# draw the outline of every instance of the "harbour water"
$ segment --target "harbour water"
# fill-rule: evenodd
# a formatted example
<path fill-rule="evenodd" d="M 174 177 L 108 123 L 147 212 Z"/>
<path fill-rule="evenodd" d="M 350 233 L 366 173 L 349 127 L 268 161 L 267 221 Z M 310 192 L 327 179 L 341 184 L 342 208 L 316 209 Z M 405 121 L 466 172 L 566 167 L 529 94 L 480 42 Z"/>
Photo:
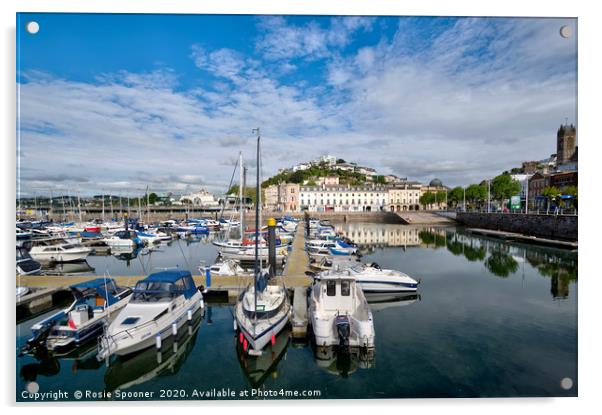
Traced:
<path fill-rule="evenodd" d="M 161 354 L 152 349 L 125 359 L 97 363 L 94 345 L 86 352 L 62 358 L 37 358 L 26 356 L 17 358 L 17 401 L 27 401 L 23 394 L 34 381 L 42 392 L 65 391 L 71 401 L 79 390 L 83 399 L 212 399 L 311 398 L 347 398 L 577 396 L 577 253 L 561 250 L 509 243 L 468 234 L 463 229 L 360 223 L 339 224 L 337 228 L 361 246 L 364 262 L 376 262 L 383 268 L 397 269 L 421 280 L 418 295 L 372 298 L 376 338 L 375 358 L 371 362 L 354 355 L 333 355 L 316 357 L 311 344 L 291 340 L 285 330 L 259 358 L 244 356 L 232 329 L 231 307 L 224 305 L 207 305 L 204 316 L 198 316 L 176 342 L 164 345 Z M 177 240 L 152 251 L 144 250 L 133 256 L 91 256 L 88 260 L 89 269 L 77 271 L 78 275 L 143 275 L 161 268 L 177 266 L 196 272 L 200 261 L 213 262 L 218 252 L 206 237 L 193 241 Z M 28 339 L 31 325 L 45 316 L 40 316 L 17 325 L 17 347 Z M 570 388 L 562 387 L 560 382 L 567 377 L 573 381 Z"/>

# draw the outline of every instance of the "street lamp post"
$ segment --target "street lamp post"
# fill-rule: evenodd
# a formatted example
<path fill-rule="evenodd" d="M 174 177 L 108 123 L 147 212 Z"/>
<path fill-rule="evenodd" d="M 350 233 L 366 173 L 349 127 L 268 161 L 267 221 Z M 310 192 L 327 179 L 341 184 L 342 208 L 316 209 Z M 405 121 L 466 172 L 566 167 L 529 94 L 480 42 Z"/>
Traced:
<path fill-rule="evenodd" d="M 491 198 L 490 185 L 490 180 L 487 181 L 488 185 L 488 200 L 487 209 L 487 213 L 490 213 Z"/>
<path fill-rule="evenodd" d="M 449 210 L 448 207 L 448 191 L 446 187 L 445 192 L 445 209 L 448 210 Z"/>
<path fill-rule="evenodd" d="M 529 202 L 529 181 L 530 180 L 526 179 L 525 194 L 525 214 L 528 214 Z"/>

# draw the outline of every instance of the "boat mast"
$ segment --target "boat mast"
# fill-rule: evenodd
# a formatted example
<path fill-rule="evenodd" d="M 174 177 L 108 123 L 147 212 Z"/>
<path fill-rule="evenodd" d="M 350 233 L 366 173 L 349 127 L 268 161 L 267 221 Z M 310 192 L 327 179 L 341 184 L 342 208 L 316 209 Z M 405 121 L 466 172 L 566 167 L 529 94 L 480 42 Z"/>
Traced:
<path fill-rule="evenodd" d="M 240 227 L 240 231 L 241 241 L 243 240 L 244 232 L 244 210 L 243 206 L 244 184 L 244 169 L 242 152 L 240 152 L 239 155 L 240 174 L 239 193 Z"/>
<path fill-rule="evenodd" d="M 77 192 L 78 208 L 79 216 L 79 220 L 80 226 L 83 222 L 82 217 L 81 205 L 81 202 L 79 190 L 78 188 Z"/>
<path fill-rule="evenodd" d="M 102 190 L 102 221 L 104 224 L 105 220 L 105 197 L 104 190 Z"/>
<path fill-rule="evenodd" d="M 148 184 L 146 189 L 147 203 L 147 224 L 150 224 L 150 201 L 149 203 L 150 197 L 149 191 L 149 187 Z"/>
<path fill-rule="evenodd" d="M 258 274 L 260 271 L 260 267 L 258 266 L 258 262 L 259 234 L 258 230 L 259 224 L 259 165 L 260 143 L 260 131 L 258 127 L 252 131 L 257 133 L 257 143 L 256 166 L 256 189 L 255 224 L 255 252 L 254 265 L 255 265 L 254 280 L 254 334 L 256 334 L 257 308 L 257 282 Z"/>
<path fill-rule="evenodd" d="M 65 208 L 64 195 L 63 193 L 61 196 L 62 210 L 63 222 L 67 222 L 67 216 Z"/>
<path fill-rule="evenodd" d="M 141 201 L 141 200 L 140 196 L 137 197 L 138 205 L 138 216 L 141 221 L 142 218 Z"/>

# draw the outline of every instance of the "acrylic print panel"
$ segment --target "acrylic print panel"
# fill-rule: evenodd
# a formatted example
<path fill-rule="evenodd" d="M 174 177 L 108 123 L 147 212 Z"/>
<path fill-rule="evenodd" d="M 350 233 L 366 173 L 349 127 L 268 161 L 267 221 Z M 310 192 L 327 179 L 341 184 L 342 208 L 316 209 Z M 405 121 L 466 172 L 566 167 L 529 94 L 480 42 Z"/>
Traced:
<path fill-rule="evenodd" d="M 577 396 L 577 114 L 576 110 L 577 20 L 569 18 L 512 18 L 178 15 L 21 13 L 17 15 L 17 310 L 16 399 L 23 402 L 61 400 L 342 399 Z"/>

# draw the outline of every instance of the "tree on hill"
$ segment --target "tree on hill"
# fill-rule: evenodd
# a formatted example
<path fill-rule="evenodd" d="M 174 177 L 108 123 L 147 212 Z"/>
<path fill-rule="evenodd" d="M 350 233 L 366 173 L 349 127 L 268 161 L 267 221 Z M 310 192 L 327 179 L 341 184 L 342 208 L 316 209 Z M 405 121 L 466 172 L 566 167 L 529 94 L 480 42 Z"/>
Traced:
<path fill-rule="evenodd" d="M 377 184 L 386 184 L 386 181 L 385 176 L 381 175 L 378 175 L 374 177 L 374 182 Z"/>

